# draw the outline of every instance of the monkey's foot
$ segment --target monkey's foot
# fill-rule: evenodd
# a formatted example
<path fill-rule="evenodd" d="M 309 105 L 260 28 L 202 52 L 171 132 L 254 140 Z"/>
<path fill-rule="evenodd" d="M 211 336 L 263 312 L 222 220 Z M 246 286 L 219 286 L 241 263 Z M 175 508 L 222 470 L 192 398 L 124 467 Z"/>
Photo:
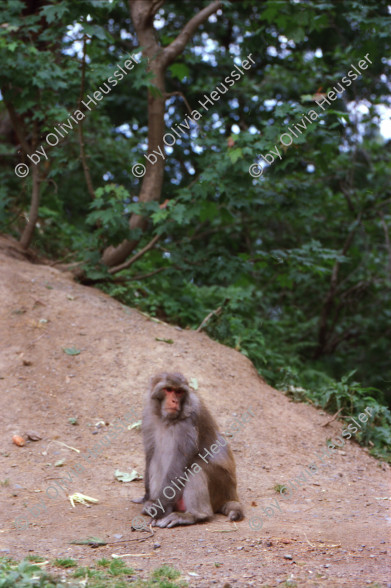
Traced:
<path fill-rule="evenodd" d="M 243 509 L 241 505 L 238 501 L 227 501 L 223 506 L 221 510 L 222 514 L 228 515 L 230 521 L 241 521 L 244 517 Z"/>
<path fill-rule="evenodd" d="M 152 522 L 152 526 L 158 526 L 162 528 L 171 528 L 175 526 L 182 525 L 188 525 L 195 524 L 198 519 L 191 513 L 182 513 L 174 512 L 160 519 L 156 519 Z"/>
<path fill-rule="evenodd" d="M 145 502 L 144 500 L 144 505 L 142 509 L 142 514 L 145 514 L 149 516 L 153 516 L 150 513 L 151 508 L 154 508 L 155 511 L 154 504 L 152 500 L 146 500 Z"/>
<path fill-rule="evenodd" d="M 131 499 L 131 502 L 139 504 L 142 503 L 144 503 L 146 500 L 145 496 L 141 496 L 143 497 L 135 498 Z"/>

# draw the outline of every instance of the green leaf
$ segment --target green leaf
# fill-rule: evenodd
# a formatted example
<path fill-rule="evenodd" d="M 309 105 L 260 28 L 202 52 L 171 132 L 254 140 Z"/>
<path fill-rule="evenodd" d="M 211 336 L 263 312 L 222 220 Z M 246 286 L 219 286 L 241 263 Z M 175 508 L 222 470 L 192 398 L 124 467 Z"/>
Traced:
<path fill-rule="evenodd" d="M 191 388 L 192 387 L 194 390 L 198 390 L 199 386 L 198 387 L 198 382 L 197 378 L 191 378 L 189 383 Z"/>
<path fill-rule="evenodd" d="M 218 206 L 213 202 L 204 202 L 202 205 L 199 216 L 201 221 L 201 222 L 205 222 L 207 220 L 212 220 L 218 217 Z"/>
<path fill-rule="evenodd" d="M 237 160 L 243 157 L 242 149 L 240 148 L 235 148 L 237 149 L 232 149 L 228 151 L 228 154 L 230 159 L 233 164 L 236 163 Z"/>
<path fill-rule="evenodd" d="M 89 23 L 83 23 L 83 28 L 85 33 L 89 35 L 90 37 L 99 39 L 103 41 L 111 39 L 111 35 L 102 27 L 101 26 Z"/>
<path fill-rule="evenodd" d="M 65 354 L 70 355 L 70 356 L 79 355 L 81 352 L 81 350 L 80 350 L 73 346 L 74 347 L 68 348 L 62 348 Z"/>
<path fill-rule="evenodd" d="M 69 11 L 69 10 L 65 3 L 60 3 L 60 4 L 45 6 L 41 9 L 41 11 L 49 24 L 61 19 L 64 14 Z"/>
<path fill-rule="evenodd" d="M 97 537 L 91 537 L 84 539 L 79 539 L 71 541 L 70 544 L 79 545 L 89 545 L 93 547 L 95 547 L 107 545 L 106 541 Z"/>
<path fill-rule="evenodd" d="M 181 63 L 175 63 L 168 67 L 169 71 L 171 72 L 172 76 L 182 82 L 184 78 L 189 76 L 189 69 L 185 64 Z"/>

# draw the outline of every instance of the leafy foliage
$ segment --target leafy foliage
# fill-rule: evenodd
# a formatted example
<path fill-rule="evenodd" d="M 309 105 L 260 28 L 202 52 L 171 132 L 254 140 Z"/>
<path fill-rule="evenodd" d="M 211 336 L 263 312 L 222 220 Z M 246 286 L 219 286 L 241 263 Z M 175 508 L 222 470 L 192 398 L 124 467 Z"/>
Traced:
<path fill-rule="evenodd" d="M 88 588 L 126 588 L 131 585 L 140 588 L 184 588 L 188 584 L 180 579 L 180 572 L 172 567 L 165 565 L 155 569 L 148 580 L 140 580 L 134 574 L 134 570 L 128 567 L 125 561 L 121 559 L 101 559 L 96 562 L 98 569 L 94 566 L 88 567 L 80 567 L 72 573 L 73 578 L 81 579 L 82 584 Z M 60 588 L 73 587 L 81 584 L 79 579 L 76 584 L 72 578 L 65 578 L 61 581 L 48 574 L 37 565 L 31 563 L 32 560 L 43 562 L 43 558 L 36 556 L 30 556 L 18 563 L 6 558 L 0 558 L 0 588 Z M 59 568 L 73 568 L 75 562 L 70 559 L 67 560 L 54 560 L 53 565 Z"/>
<path fill-rule="evenodd" d="M 23 560 L 18 564 L 5 558 L 0 558 L 0 588 L 13 588 L 17 586 L 19 588 L 64 588 L 65 584 L 57 580 L 48 574 L 41 570 L 39 566 L 34 564 L 27 560 Z"/>
<path fill-rule="evenodd" d="M 389 6 L 385 0 L 305 2 L 282 0 L 224 2 L 223 14 L 212 17 L 200 27 L 181 55 L 168 69 L 165 125 L 177 140 L 165 153 L 164 203 L 139 201 L 140 180 L 130 173 L 133 165 L 144 161 L 147 134 L 146 89 L 153 90 L 147 63 L 143 59 L 82 121 L 84 145 L 95 198 L 87 190 L 77 129 L 71 130 L 57 146 L 48 148 L 44 137 L 74 112 L 82 96 L 93 95 L 129 53 L 141 53 L 126 2 L 61 1 L 28 13 L 20 0 L 7 0 L 0 29 L 1 75 L 0 124 L 9 125 L 12 104 L 26 138 L 37 135 L 49 158 L 41 161 L 44 177 L 34 246 L 46 255 L 82 264 L 87 279 L 127 304 L 185 328 L 202 326 L 211 336 L 247 355 L 270 384 L 332 411 L 354 412 L 372 397 L 378 416 L 361 441 L 384 453 L 390 440 L 390 410 L 391 406 L 389 344 L 391 330 L 390 143 L 380 132 L 380 120 L 390 107 L 389 89 L 391 36 Z M 29 214 L 31 179 L 16 177 L 12 170 L 19 161 L 30 164 L 13 133 L 5 133 L 0 145 L 0 227 L 18 238 Z M 194 3 L 166 1 L 156 17 L 156 32 L 163 47 L 172 42 L 195 11 Z M 160 235 L 157 244 L 128 268 L 112 276 L 102 262 L 102 251 L 127 239 L 140 239 L 138 252 L 156 235 Z M 255 63 L 206 110 L 200 105 L 249 54 Z M 187 105 L 202 112 L 202 118 L 190 122 L 187 132 L 173 134 L 189 113 Z M 368 55 L 367 67 L 349 85 L 341 80 Z M 146 232 L 129 228 L 130 214 L 142 215 L 146 220 Z M 323 110 L 317 102 L 340 83 L 343 87 Z M 249 167 L 256 162 L 263 170 L 259 178 L 249 175 Z M 317 120 L 307 121 L 310 110 L 318 112 Z M 287 147 L 281 139 L 284 133 L 293 139 Z"/>

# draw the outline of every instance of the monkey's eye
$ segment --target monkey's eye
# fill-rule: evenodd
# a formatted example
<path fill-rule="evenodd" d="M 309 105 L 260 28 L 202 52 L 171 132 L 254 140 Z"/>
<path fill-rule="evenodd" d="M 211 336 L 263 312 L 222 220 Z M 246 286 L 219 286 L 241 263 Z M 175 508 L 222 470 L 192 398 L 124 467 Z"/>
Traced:
<path fill-rule="evenodd" d="M 177 389 L 173 387 L 167 386 L 169 387 L 164 388 L 164 391 L 167 393 L 174 393 L 179 396 L 181 396 L 184 394 L 184 390 L 180 389 Z"/>

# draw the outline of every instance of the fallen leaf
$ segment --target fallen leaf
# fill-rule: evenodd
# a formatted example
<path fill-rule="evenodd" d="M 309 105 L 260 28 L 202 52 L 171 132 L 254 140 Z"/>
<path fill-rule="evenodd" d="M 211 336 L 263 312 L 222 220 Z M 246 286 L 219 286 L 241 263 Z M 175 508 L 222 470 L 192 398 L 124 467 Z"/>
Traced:
<path fill-rule="evenodd" d="M 143 478 L 142 477 L 134 468 L 130 473 L 126 472 L 121 472 L 121 471 L 117 469 L 114 474 L 116 479 L 121 482 L 125 482 L 124 483 L 133 481 L 134 480 L 140 480 Z"/>
<path fill-rule="evenodd" d="M 171 339 L 160 338 L 156 337 L 155 340 L 157 341 L 164 342 L 169 344 L 173 344 L 175 342 Z"/>
<path fill-rule="evenodd" d="M 97 547 L 103 545 L 107 545 L 107 542 L 99 538 L 95 537 L 89 537 L 89 538 L 71 541 L 70 544 L 79 545 L 89 545 L 93 547 Z"/>
<path fill-rule="evenodd" d="M 93 498 L 82 494 L 77 492 L 73 494 L 68 496 L 69 499 L 71 503 L 72 507 L 75 507 L 75 502 L 76 502 L 89 506 L 88 502 L 95 503 L 99 502 L 98 499 Z"/>
<path fill-rule="evenodd" d="M 127 427 L 129 429 L 127 430 L 138 429 L 141 427 L 142 421 L 140 420 L 137 421 Z"/>
<path fill-rule="evenodd" d="M 198 380 L 195 378 L 191 378 L 190 383 L 190 388 L 191 386 L 194 390 L 198 390 Z"/>
<path fill-rule="evenodd" d="M 81 350 L 80 350 L 73 346 L 74 347 L 68 348 L 62 348 L 65 353 L 72 356 L 77 355 L 81 353 Z"/>

